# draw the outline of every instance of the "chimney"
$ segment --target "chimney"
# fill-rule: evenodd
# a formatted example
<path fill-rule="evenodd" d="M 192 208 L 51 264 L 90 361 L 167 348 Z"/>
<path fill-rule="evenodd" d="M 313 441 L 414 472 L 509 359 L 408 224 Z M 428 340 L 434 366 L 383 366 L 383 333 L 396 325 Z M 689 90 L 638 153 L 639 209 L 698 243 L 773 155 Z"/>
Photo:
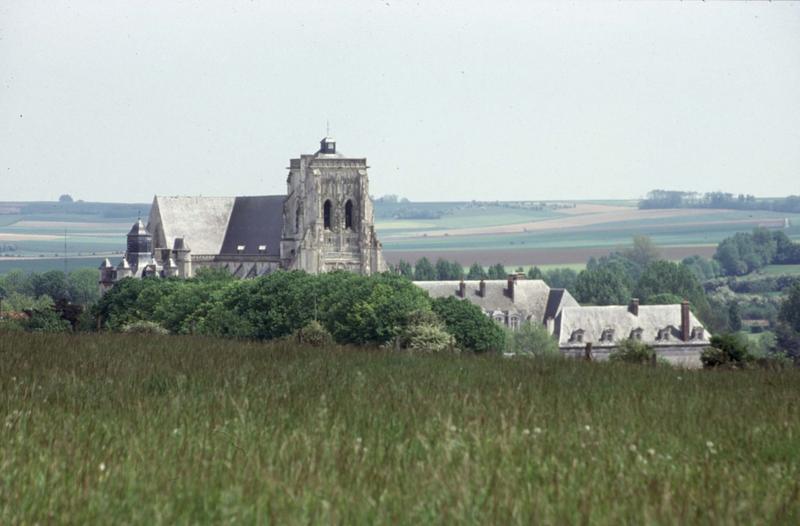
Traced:
<path fill-rule="evenodd" d="M 516 277 L 513 275 L 509 275 L 507 279 L 507 293 L 512 302 L 514 301 L 514 293 L 515 283 Z"/>
<path fill-rule="evenodd" d="M 464 280 L 462 279 L 459 284 L 459 289 L 458 293 L 461 298 L 465 298 L 466 296 L 466 285 Z"/>
<path fill-rule="evenodd" d="M 688 301 L 684 300 L 681 304 L 681 337 L 683 341 L 689 341 L 690 337 L 690 307 Z"/>
<path fill-rule="evenodd" d="M 485 280 L 481 279 L 479 283 L 479 293 L 480 297 L 486 297 L 486 285 Z"/>
<path fill-rule="evenodd" d="M 639 299 L 637 298 L 632 298 L 629 303 L 628 311 L 635 316 L 638 316 L 639 312 Z"/>

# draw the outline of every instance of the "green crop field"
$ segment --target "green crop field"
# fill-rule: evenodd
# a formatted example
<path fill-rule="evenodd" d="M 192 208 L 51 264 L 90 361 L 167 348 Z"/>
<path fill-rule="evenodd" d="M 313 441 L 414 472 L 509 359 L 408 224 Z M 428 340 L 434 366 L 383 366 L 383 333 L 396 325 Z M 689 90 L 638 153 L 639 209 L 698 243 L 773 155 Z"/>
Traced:
<path fill-rule="evenodd" d="M 376 228 L 388 260 L 415 259 L 421 256 L 455 258 L 465 265 L 478 261 L 499 261 L 509 266 L 536 264 L 559 265 L 582 265 L 591 257 L 629 244 L 634 235 L 648 235 L 658 246 L 675 250 L 666 256 L 680 258 L 691 253 L 707 255 L 719 241 L 738 232 L 751 231 L 756 225 L 782 229 L 795 240 L 800 239 L 800 215 L 761 211 L 723 210 L 637 210 L 635 201 L 588 201 L 531 203 L 479 203 L 473 202 L 375 203 Z M 126 233 L 138 210 L 147 215 L 148 205 L 91 203 L 62 206 L 55 203 L 32 203 L 29 212 L 0 215 L 0 273 L 19 266 L 8 262 L 8 256 L 40 257 L 38 264 L 24 264 L 39 269 L 62 268 L 65 236 L 68 256 L 111 256 L 116 261 L 124 250 Z M 93 266 L 96 259 L 75 259 L 75 265 Z"/>
<path fill-rule="evenodd" d="M 44 335 L 11 333 L 0 337 L 0 460 L 0 524 L 100 523 L 395 524 L 797 524 L 800 520 L 800 439 L 799 370 L 707 372 L 556 360 L 478 356 L 410 355 L 388 351 L 342 348 L 303 349 L 287 343 L 265 344 L 192 338 L 113 335 Z"/>

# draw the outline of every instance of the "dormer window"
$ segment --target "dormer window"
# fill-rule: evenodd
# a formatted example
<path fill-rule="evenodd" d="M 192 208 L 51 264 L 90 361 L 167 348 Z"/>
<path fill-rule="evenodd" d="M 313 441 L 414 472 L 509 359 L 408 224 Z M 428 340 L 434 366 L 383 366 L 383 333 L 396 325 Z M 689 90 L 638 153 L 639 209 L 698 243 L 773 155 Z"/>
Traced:
<path fill-rule="evenodd" d="M 608 328 L 607 328 L 602 332 L 601 337 L 601 342 L 612 342 L 614 337 L 614 329 Z"/>
<path fill-rule="evenodd" d="M 702 327 L 697 326 L 692 329 L 691 335 L 691 339 L 694 340 L 702 340 L 704 337 L 704 328 Z"/>
<path fill-rule="evenodd" d="M 643 330 L 640 328 L 636 328 L 631 331 L 629 338 L 633 340 L 641 341 L 642 339 Z"/>
<path fill-rule="evenodd" d="M 262 253 L 266 252 L 267 246 L 265 245 L 260 245 L 258 246 L 258 250 L 261 254 Z"/>
<path fill-rule="evenodd" d="M 570 337 L 570 342 L 573 343 L 583 343 L 584 337 L 584 330 L 580 329 L 573 331 Z"/>
<path fill-rule="evenodd" d="M 237 252 L 240 253 L 244 252 L 246 247 L 245 245 L 237 245 Z"/>
<path fill-rule="evenodd" d="M 670 337 L 670 332 L 671 332 L 669 327 L 661 329 L 658 330 L 657 339 L 659 341 L 669 341 Z"/>

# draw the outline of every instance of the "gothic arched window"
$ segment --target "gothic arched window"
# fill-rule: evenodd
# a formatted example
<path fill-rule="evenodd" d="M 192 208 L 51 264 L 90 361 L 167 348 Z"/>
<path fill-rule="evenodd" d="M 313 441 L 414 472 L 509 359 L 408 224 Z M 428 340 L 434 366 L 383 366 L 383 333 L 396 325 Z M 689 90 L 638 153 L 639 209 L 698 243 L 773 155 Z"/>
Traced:
<path fill-rule="evenodd" d="M 331 229 L 331 221 L 332 205 L 330 200 L 326 200 L 323 207 L 323 221 L 325 229 Z"/>
<path fill-rule="evenodd" d="M 345 207 L 345 229 L 353 229 L 353 204 L 351 200 L 347 200 Z"/>
<path fill-rule="evenodd" d="M 300 226 L 302 214 L 302 205 L 298 204 L 296 209 L 295 226 L 295 231 L 298 232 L 300 231 Z"/>

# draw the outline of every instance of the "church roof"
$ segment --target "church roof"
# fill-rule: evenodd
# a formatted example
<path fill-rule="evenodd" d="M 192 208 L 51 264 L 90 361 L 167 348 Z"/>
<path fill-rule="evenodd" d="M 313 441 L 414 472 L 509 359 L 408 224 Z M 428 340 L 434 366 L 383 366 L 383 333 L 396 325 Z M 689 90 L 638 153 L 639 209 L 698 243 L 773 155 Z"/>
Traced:
<path fill-rule="evenodd" d="M 285 195 L 270 196 L 236 197 L 220 253 L 227 254 L 259 255 L 280 256 L 280 243 L 282 235 L 283 219 L 283 206 Z M 259 247 L 267 247 L 263 252 Z"/>
<path fill-rule="evenodd" d="M 136 223 L 133 224 L 128 234 L 129 235 L 149 235 L 141 219 L 138 219 Z"/>
<path fill-rule="evenodd" d="M 155 200 L 167 247 L 173 247 L 175 238 L 182 237 L 188 242 L 192 249 L 193 254 L 214 255 L 220 253 L 228 224 L 235 201 L 234 197 L 167 196 L 166 196 L 156 196 Z"/>
<path fill-rule="evenodd" d="M 283 222 L 283 205 L 285 195 L 271 196 L 217 197 L 179 196 L 156 196 L 153 211 L 161 216 L 158 220 L 164 233 L 166 247 L 174 247 L 176 239 L 183 239 L 177 244 L 190 247 L 193 255 L 211 255 L 226 254 L 279 256 Z M 258 248 L 266 246 L 261 252 Z"/>

